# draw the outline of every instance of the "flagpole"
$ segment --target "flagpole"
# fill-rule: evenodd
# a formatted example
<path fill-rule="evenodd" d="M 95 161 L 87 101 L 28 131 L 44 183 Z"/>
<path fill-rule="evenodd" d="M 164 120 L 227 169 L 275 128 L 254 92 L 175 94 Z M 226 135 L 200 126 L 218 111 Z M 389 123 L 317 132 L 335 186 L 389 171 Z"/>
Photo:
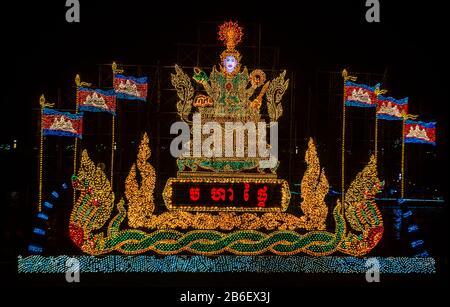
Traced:
<path fill-rule="evenodd" d="M 405 120 L 403 117 L 402 124 L 402 140 L 401 159 L 401 197 L 403 200 L 404 196 L 404 191 L 405 173 L 405 130 L 404 126 L 405 124 Z"/>
<path fill-rule="evenodd" d="M 379 88 L 379 84 L 378 84 L 375 91 L 377 99 L 375 113 L 375 126 L 374 151 L 375 159 L 377 162 L 378 146 L 378 117 L 377 115 L 379 101 L 378 103 L 378 97 L 379 95 L 387 93 L 387 90 L 383 90 Z"/>
<path fill-rule="evenodd" d="M 76 174 L 77 170 L 76 171 L 77 161 L 77 151 L 78 143 L 78 139 L 76 136 L 74 146 L 73 168 L 73 174 Z M 76 191 L 74 188 L 73 193 L 73 203 L 75 203 L 76 199 Z M 77 105 L 75 114 L 79 113 L 78 112 L 78 107 Z"/>
<path fill-rule="evenodd" d="M 79 108 L 78 104 L 79 98 L 79 93 L 78 88 L 81 84 L 81 82 L 79 74 L 77 74 L 75 78 L 76 90 L 76 103 L 75 114 L 78 114 Z M 78 139 L 76 136 L 74 146 L 73 166 L 73 174 L 75 175 L 77 171 L 76 167 L 77 165 L 77 155 L 78 143 Z M 77 190 L 73 189 L 73 204 L 75 204 L 76 198 L 76 191 Z"/>
<path fill-rule="evenodd" d="M 110 177 L 111 175 L 110 183 L 111 181 L 111 187 L 113 187 L 113 179 L 114 161 L 115 141 L 115 116 L 112 116 L 112 141 L 111 158 L 111 172 Z"/>
<path fill-rule="evenodd" d="M 43 140 L 44 142 L 43 133 L 43 126 L 42 122 L 43 116 L 43 112 L 45 105 L 45 98 L 43 94 L 42 94 L 40 98 L 40 116 L 41 114 L 40 121 L 40 139 L 39 160 L 39 180 L 38 201 L 38 212 L 41 212 L 42 208 L 42 188 L 43 168 Z"/>
<path fill-rule="evenodd" d="M 375 161 L 377 161 L 378 143 L 377 145 L 378 141 L 378 118 L 376 113 L 375 116 L 375 138 L 374 143 L 375 141 L 374 148 Z"/>
<path fill-rule="evenodd" d="M 342 194 L 341 201 L 342 199 L 342 204 L 344 204 L 345 196 L 345 142 L 346 120 L 346 81 L 348 80 L 352 81 L 356 81 L 357 77 L 348 75 L 347 69 L 343 69 L 342 73 L 343 81 L 343 95 L 342 104 L 343 108 L 342 125 L 342 137 L 341 160 L 341 186 Z"/>
<path fill-rule="evenodd" d="M 344 205 L 345 193 L 345 130 L 346 120 L 345 91 L 345 85 L 347 71 L 344 68 L 343 74 L 344 78 L 343 79 L 343 96 L 342 103 L 343 101 L 342 107 L 343 105 L 342 126 L 342 137 L 341 156 L 341 197 L 342 205 Z"/>
<path fill-rule="evenodd" d="M 113 114 L 112 119 L 112 126 L 111 149 L 111 160 L 110 179 L 111 186 L 113 189 L 113 183 L 114 165 L 114 161 L 115 141 L 115 117 Z M 117 66 L 116 62 L 112 62 L 113 82 L 114 83 L 114 77 L 116 73 L 117 72 L 121 72 L 118 68 L 117 70 Z M 118 112 L 118 108 L 116 105 L 116 115 Z M 114 88 L 114 84 L 113 85 Z"/>

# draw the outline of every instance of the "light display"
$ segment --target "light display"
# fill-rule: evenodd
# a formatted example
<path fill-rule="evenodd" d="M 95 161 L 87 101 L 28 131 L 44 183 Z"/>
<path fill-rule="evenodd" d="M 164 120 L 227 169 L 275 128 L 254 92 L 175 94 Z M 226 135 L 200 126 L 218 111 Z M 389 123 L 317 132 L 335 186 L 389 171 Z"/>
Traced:
<path fill-rule="evenodd" d="M 406 120 L 404 123 L 404 143 L 421 143 L 435 145 L 436 141 L 435 132 L 436 122 L 427 123 L 420 121 Z"/>
<path fill-rule="evenodd" d="M 191 227 L 195 229 L 215 229 L 222 230 L 245 229 L 288 230 L 305 229 L 309 230 L 320 229 L 326 216 L 326 206 L 322 202 L 319 211 L 313 201 L 309 201 L 309 197 L 316 199 L 316 192 L 318 198 L 323 200 L 328 190 L 328 185 L 319 184 L 317 188 L 312 188 L 302 207 L 304 215 L 299 217 L 293 214 L 284 212 L 268 212 L 267 208 L 260 208 L 256 211 L 267 212 L 262 215 L 250 212 L 241 214 L 231 211 L 240 211 L 233 208 L 227 210 L 223 207 L 217 207 L 201 208 L 202 210 L 219 211 L 219 214 L 207 213 L 192 213 L 185 211 L 193 208 L 177 208 L 182 210 L 168 211 L 157 215 L 151 214 L 154 210 L 152 191 L 154 190 L 154 169 L 148 161 L 150 154 L 148 138 L 145 134 L 139 147 L 137 162 L 137 168 L 133 165 L 126 180 L 125 191 L 128 202 L 128 222 L 130 226 L 135 228 L 142 227 L 150 229 L 179 229 L 183 230 Z M 315 148 L 314 142 L 310 139 L 308 152 L 305 156 L 307 163 L 311 163 L 312 170 L 305 173 L 303 180 L 305 185 L 314 186 L 317 180 L 317 175 L 320 171 L 320 166 Z M 290 196 L 288 187 L 284 185 L 281 206 L 283 210 L 287 208 Z M 245 198 L 245 183 L 251 181 L 258 181 L 258 179 L 238 178 L 229 179 L 232 183 L 239 182 L 244 185 L 243 197 Z M 166 188 L 163 196 L 168 204 L 172 206 L 171 189 Z M 140 177 L 145 179 L 140 187 L 136 180 L 138 170 Z M 277 182 L 277 179 L 270 179 L 263 182 Z M 183 178 L 188 182 L 196 179 L 190 178 Z M 186 197 L 191 197 L 191 193 L 187 193 Z M 323 214 L 315 214 L 321 210 Z"/>
<path fill-rule="evenodd" d="M 382 113 L 386 111 L 383 102 L 379 99 L 383 96 L 382 95 L 387 93 L 387 90 L 385 90 L 381 89 L 379 85 L 375 88 L 375 93 L 377 97 L 376 106 L 375 124 L 374 139 L 374 151 L 375 159 L 377 159 L 378 151 L 378 119 L 381 117 L 379 116 L 383 117 Z"/>
<path fill-rule="evenodd" d="M 404 125 L 420 123 L 403 130 L 402 156 L 407 138 L 434 141 L 435 130 L 428 132 L 421 122 L 408 122 L 411 115 L 407 113 L 407 101 L 382 96 L 378 86 L 374 90 L 374 97 L 359 88 L 343 95 L 342 182 L 342 195 L 331 189 L 326 175 L 333 174 L 328 165 L 321 165 L 322 157 L 314 139 L 309 139 L 304 156 L 304 172 L 290 183 L 277 173 L 280 162 L 266 168 L 260 163 L 268 159 L 259 150 L 255 156 L 248 155 L 251 146 L 250 129 L 244 134 L 243 156 L 206 156 L 202 148 L 199 156 L 194 154 L 195 132 L 189 133 L 188 143 L 181 143 L 188 154 L 174 155 L 173 163 L 177 170 L 171 174 L 155 172 L 156 161 L 152 153 L 158 143 L 146 133 L 141 134 L 136 161 L 131 166 L 124 182 L 122 176 L 114 178 L 115 116 L 121 121 L 116 104 L 116 94 L 77 85 L 76 116 L 83 116 L 78 111 L 112 113 L 111 174 L 105 168 L 103 157 L 85 145 L 77 166 L 77 142 L 75 146 L 72 186 L 75 198 L 66 231 L 74 245 L 85 255 L 35 256 L 48 253 L 47 236 L 51 239 L 54 219 L 49 209 L 60 207 L 56 199 L 65 200 L 59 190 L 50 193 L 51 200 L 43 203 L 32 228 L 32 237 L 27 249 L 29 256 L 18 258 L 18 273 L 67 273 L 67 262 L 77 258 L 82 273 L 233 272 L 281 273 L 285 272 L 363 274 L 368 272 L 367 262 L 376 259 L 380 274 L 436 273 L 435 260 L 429 256 L 426 243 L 417 226 L 411 222 L 412 212 L 397 211 L 395 227 L 399 237 L 402 223 L 409 239 L 405 245 L 414 257 L 378 257 L 372 252 L 385 234 L 389 235 L 374 196 L 384 187 L 377 174 L 377 119 L 402 120 Z M 243 33 L 240 27 L 240 37 L 227 52 L 218 69 L 195 69 L 190 77 L 178 65 L 170 78 L 178 96 L 176 107 L 179 116 L 189 128 L 194 127 L 196 115 L 204 122 L 216 121 L 220 129 L 225 129 L 227 123 L 247 122 L 260 123 L 262 118 L 271 120 L 266 129 L 283 117 L 283 97 L 289 86 L 285 71 L 269 77 L 260 69 L 247 70 L 236 47 Z M 349 177 L 344 186 L 345 110 L 348 97 L 373 106 L 373 98 L 377 106 L 375 117 L 375 154 L 367 158 L 367 163 L 352 181 Z M 233 143 L 237 152 L 237 136 L 227 137 L 225 132 L 219 139 L 220 144 Z M 355 79 L 344 72 L 345 86 L 356 86 Z M 48 115 L 61 114 L 43 109 L 42 120 Z M 61 121 L 59 130 L 68 129 L 68 125 Z M 122 185 L 123 195 L 113 188 Z M 237 23 L 226 31 L 236 31 Z M 404 166 L 402 162 L 402 185 L 404 178 Z M 272 146 L 264 144 L 266 151 Z"/>
<path fill-rule="evenodd" d="M 126 254 L 138 254 L 150 251 L 167 255 L 185 252 L 206 255 L 214 255 L 226 252 L 238 255 L 256 255 L 266 253 L 289 255 L 301 253 L 317 256 L 323 256 L 338 252 L 359 256 L 368 253 L 381 239 L 383 231 L 383 222 L 373 197 L 381 188 L 376 169 L 376 160 L 374 156 L 351 184 L 342 202 L 338 201 L 333 209 L 334 231 L 327 231 L 325 223 L 328 211 L 325 200 L 329 187 L 324 168 L 321 167 L 313 139 L 309 141 L 305 157 L 307 168 L 302 180 L 301 190 L 302 202 L 288 213 L 290 194 L 288 183 L 276 176 L 277 163 L 269 167 L 262 167 L 267 157 L 258 152 L 257 156 L 206 157 L 178 157 L 177 163 L 179 170 L 176 178 L 169 178 L 162 194 L 168 211 L 155 213 L 154 194 L 156 174 L 149 160 L 151 153 L 148 135 L 144 134 L 140 144 L 136 163 L 132 165 L 125 183 L 125 199 L 120 199 L 116 204 L 112 186 L 101 168 L 90 159 L 85 149 L 82 154 L 81 164 L 77 173 L 72 179 L 74 189 L 80 192 L 72 210 L 69 226 L 71 240 L 84 252 L 93 255 L 103 255 L 114 251 Z M 281 100 L 288 86 L 284 71 L 275 79 L 267 81 L 263 71 L 256 69 L 249 74 L 246 68 L 241 69 L 241 56 L 235 48 L 242 38 L 243 30 L 235 23 L 230 22 L 223 25 L 219 30 L 219 38 L 224 41 L 227 48 L 221 55 L 220 71 L 213 67 L 209 76 L 199 68 L 194 69 L 193 80 L 202 86 L 207 95 L 196 94 L 189 78 L 178 65 L 170 78 L 178 94 L 177 108 L 180 118 L 188 124 L 192 124 L 191 114 L 196 111 L 203 121 L 214 120 L 221 128 L 229 122 L 235 123 L 244 121 L 256 123 L 261 119 L 260 108 L 265 100 L 271 125 L 279 119 L 283 112 Z M 251 141 L 250 136 L 243 145 L 245 154 L 250 152 Z M 188 152 L 192 153 L 195 149 L 190 142 Z M 120 72 L 113 63 L 114 76 Z M 123 227 L 127 218 L 129 228 Z M 226 137 L 221 138 L 222 143 L 227 142 Z"/>
<path fill-rule="evenodd" d="M 73 114 L 67 112 L 63 112 L 52 110 L 53 109 L 44 108 L 42 114 L 42 127 L 44 136 L 49 135 L 66 136 L 71 137 L 82 138 L 82 127 L 83 113 Z"/>
<path fill-rule="evenodd" d="M 147 81 L 147 77 L 141 77 L 139 78 L 131 76 L 126 76 L 122 74 L 114 74 L 114 78 L 113 83 L 115 93 L 116 91 L 117 98 L 135 100 L 141 100 L 145 101 L 147 96 L 148 85 Z"/>
<path fill-rule="evenodd" d="M 376 205 L 374 199 L 376 194 L 381 190 L 383 183 L 379 181 L 377 177 L 376 158 L 372 155 L 368 165 L 358 174 L 346 193 L 344 207 L 346 219 L 353 230 L 362 234 L 356 234 L 349 231 L 346 237 L 339 247 L 340 250 L 356 256 L 364 255 L 374 247 L 381 239 L 384 230 L 382 218 L 381 214 Z"/>
<path fill-rule="evenodd" d="M 410 121 L 416 117 L 407 113 L 408 100 L 382 96 L 386 91 L 380 89 L 379 84 L 373 87 L 356 83 L 356 78 L 343 71 L 342 183 L 342 197 L 334 202 L 329 195 L 329 185 L 325 169 L 320 163 L 315 143 L 311 138 L 305 154 L 306 170 L 301 180 L 300 199 L 293 203 L 288 181 L 277 176 L 278 156 L 272 165 L 268 153 L 274 146 L 251 137 L 251 129 L 243 123 L 253 124 L 257 132 L 276 126 L 283 114 L 283 98 L 290 84 L 284 70 L 270 80 L 261 69 L 247 70 L 242 61 L 243 57 L 237 49 L 244 36 L 243 28 L 234 22 L 226 22 L 219 29 L 218 36 L 226 48 L 220 55 L 219 65 L 205 71 L 196 66 L 191 77 L 176 65 L 170 80 L 178 96 L 176 106 L 178 115 L 186 126 L 194 130 L 197 117 L 204 123 L 214 122 L 218 130 L 224 131 L 207 146 L 225 148 L 229 143 L 234 146 L 232 154 L 221 156 L 211 149 L 212 155 L 205 153 L 204 130 L 200 135 L 201 149 L 196 148 L 196 139 L 183 144 L 186 152 L 176 157 L 177 174 L 161 184 L 164 204 L 155 204 L 155 190 L 157 175 L 151 161 L 150 139 L 146 133 L 142 135 L 136 161 L 131 167 L 124 183 L 124 198 L 113 192 L 115 137 L 114 115 L 112 119 L 111 174 L 108 179 L 103 169 L 91 160 L 87 149 L 82 151 L 80 166 L 76 162 L 77 143 L 75 143 L 73 186 L 76 196 L 68 225 L 70 238 L 83 252 L 92 255 L 105 255 L 103 265 L 114 262 L 129 261 L 129 265 L 139 267 L 136 271 L 152 271 L 151 265 L 163 265 L 154 257 L 135 257 L 106 255 L 111 253 L 132 255 L 150 252 L 164 255 L 197 254 L 189 259 L 210 259 L 207 265 L 218 271 L 227 271 L 234 265 L 246 271 L 245 261 L 256 261 L 251 270 L 271 271 L 273 267 L 297 267 L 285 271 L 295 271 L 332 272 L 338 264 L 345 267 L 338 259 L 346 259 L 355 266 L 362 265 L 357 258 L 367 254 L 380 242 L 384 232 L 383 219 L 375 201 L 375 195 L 384 187 L 377 174 L 377 133 L 375 129 L 375 154 L 370 156 L 366 165 L 346 187 L 344 177 L 346 107 L 376 107 L 375 120 L 382 119 L 403 121 L 402 168 L 402 198 L 404 194 L 404 143 L 422 143 L 435 144 L 435 122 Z M 41 136 L 54 134 L 82 138 L 82 111 L 107 112 L 118 116 L 115 98 L 146 100 L 148 79 L 127 76 L 113 63 L 113 92 L 93 89 L 76 77 L 77 101 L 75 114 L 53 110 L 41 97 Z M 424 259 L 416 261 L 409 258 L 397 258 L 398 262 L 382 259 L 393 272 L 412 272 L 416 269 L 434 273 L 434 264 Z M 37 216 L 40 222 L 47 222 L 52 218 L 48 211 L 61 194 L 59 190 L 51 193 L 52 202 L 46 201 Z M 428 257 L 423 238 L 419 237 L 410 240 L 409 245 L 421 257 Z M 242 143 L 238 143 L 239 133 L 228 135 L 226 130 L 229 123 L 245 125 Z M 32 228 L 34 236 L 44 237 L 49 233 L 45 227 L 37 225 Z M 20 258 L 22 265 L 31 266 L 37 261 L 51 261 L 46 258 Z M 400 228 L 401 220 L 411 216 L 411 211 L 398 212 L 395 227 Z M 41 138 L 39 205 L 42 201 L 42 136 Z M 45 248 L 33 241 L 29 246 L 30 253 L 41 253 Z M 185 258 L 178 256 L 167 256 L 176 266 L 186 262 Z M 204 257 L 224 253 L 234 254 L 219 261 Z M 272 257 L 269 265 L 254 256 L 262 254 Z M 408 223 L 408 233 L 418 233 L 418 225 Z M 86 268 L 98 258 L 84 257 Z M 316 262 L 315 258 L 297 255 L 322 256 L 323 262 Z M 345 254 L 353 257 L 328 257 L 332 254 Z M 187 265 L 194 269 L 197 265 L 193 262 Z M 268 124 L 262 119 L 271 119 Z M 295 255 L 285 258 L 279 256 Z"/>
<path fill-rule="evenodd" d="M 144 255 L 135 256 L 107 255 L 102 257 L 84 256 L 75 257 L 80 263 L 80 273 L 109 273 L 116 272 L 125 273 L 138 272 L 165 273 L 188 272 L 186 273 L 203 272 L 208 273 L 239 272 L 278 273 L 286 272 L 364 274 L 367 272 L 367 258 L 342 256 L 344 257 L 330 256 L 319 257 L 299 256 L 284 257 L 269 255 L 263 257 L 253 256 L 245 256 L 221 255 L 216 257 L 198 256 L 180 256 L 176 255 L 163 257 Z M 430 257 L 378 257 L 380 274 L 403 274 L 412 273 L 431 274 L 436 273 L 436 264 L 434 259 Z M 47 256 L 34 255 L 25 257 L 18 256 L 18 272 L 23 274 L 36 273 L 58 273 L 62 274 L 66 272 L 66 261 L 74 256 Z"/>
<path fill-rule="evenodd" d="M 60 188 L 57 192 L 56 190 L 51 192 L 51 202 L 48 200 L 44 201 L 41 210 L 37 213 L 32 233 L 33 233 L 32 237 L 31 242 L 28 246 L 28 252 L 32 254 L 39 254 L 43 253 L 45 249 L 43 245 L 45 245 L 45 240 L 51 228 L 47 222 L 51 219 L 54 206 L 58 206 L 57 202 L 61 200 L 63 194 L 68 191 L 68 184 L 64 183 L 60 185 Z M 39 244 L 35 242 L 36 238 Z"/>
<path fill-rule="evenodd" d="M 378 96 L 377 113 L 377 118 L 385 120 L 403 120 L 404 114 L 408 114 L 408 97 L 401 99 L 397 99 L 390 97 L 385 97 L 380 95 Z"/>
<path fill-rule="evenodd" d="M 55 104 L 47 102 L 43 94 L 42 94 L 39 100 L 40 110 L 40 138 L 39 157 L 38 206 L 38 212 L 42 212 L 42 199 L 44 155 L 44 136 L 51 135 L 71 137 L 75 138 L 74 165 L 74 172 L 76 169 L 76 151 L 78 138 L 82 139 L 83 113 L 78 114 L 78 108 L 75 114 L 72 114 L 68 112 L 62 112 L 51 109 Z M 52 195 L 57 198 L 58 194 L 54 191 L 57 195 Z M 77 80 L 79 83 L 79 76 L 77 75 Z M 74 198 L 75 200 L 75 193 Z"/>
<path fill-rule="evenodd" d="M 349 81 L 345 81 L 345 86 L 344 97 L 346 106 L 363 107 L 377 107 L 377 97 L 376 90 L 379 86 L 379 84 L 374 86 L 370 86 L 363 84 L 359 84 Z"/>
<path fill-rule="evenodd" d="M 345 68 L 342 72 L 343 81 L 344 81 L 343 87 L 342 112 L 342 127 L 341 150 L 341 201 L 343 204 L 345 197 L 345 143 L 346 137 L 345 139 L 346 133 L 345 135 L 346 127 L 346 110 L 347 100 L 348 94 L 346 88 L 346 82 L 356 81 L 356 77 L 349 75 Z"/>
<path fill-rule="evenodd" d="M 100 167 L 96 167 L 84 150 L 79 172 L 73 179 L 73 186 L 82 192 L 71 213 L 70 234 L 75 244 L 85 252 L 94 255 L 109 253 L 114 250 L 127 254 L 141 253 L 150 250 L 163 254 L 174 254 L 184 251 L 200 254 L 210 255 L 225 252 L 248 255 L 265 253 L 269 251 L 276 254 L 287 255 L 303 252 L 312 255 L 326 255 L 339 251 L 353 255 L 362 255 L 371 250 L 381 238 L 383 230 L 383 223 L 373 198 L 380 188 L 376 173 L 376 166 L 374 156 L 351 185 L 343 208 L 338 201 L 333 213 L 336 227 L 334 232 L 322 231 L 312 231 L 303 235 L 291 230 L 276 230 L 267 234 L 252 229 L 238 230 L 229 233 L 202 229 L 188 231 L 184 233 L 173 229 L 165 229 L 164 225 L 151 233 L 136 229 L 120 229 L 126 215 L 123 199 L 115 206 L 119 212 L 108 222 L 106 234 L 98 230 L 105 226 L 110 217 L 114 204 L 114 194 L 105 175 Z M 207 224 L 207 220 L 199 216 L 191 215 L 197 224 Z M 145 150 L 143 145 L 140 152 L 141 159 L 146 160 Z M 129 194 L 131 199 L 135 194 L 147 198 L 147 193 L 136 193 Z M 245 216 L 241 216 L 241 226 L 250 223 L 248 219 L 242 220 Z M 350 222 L 350 226 L 357 234 L 348 230 L 346 219 Z M 183 229 L 192 225 L 184 225 Z M 151 215 L 150 220 L 155 219 Z M 171 223 L 170 218 L 167 223 Z"/>
<path fill-rule="evenodd" d="M 194 68 L 193 80 L 202 86 L 207 95 L 201 94 L 196 95 L 189 76 L 179 67 L 175 65 L 175 74 L 171 74 L 171 81 L 178 94 L 177 110 L 180 118 L 191 126 L 190 114 L 197 111 L 202 122 L 214 122 L 222 132 L 217 139 L 223 149 L 228 140 L 238 140 L 237 134 L 227 135 L 227 123 L 240 124 L 244 122 L 253 124 L 255 128 L 261 118 L 260 109 L 265 96 L 270 120 L 277 121 L 282 114 L 281 100 L 288 86 L 289 80 L 285 80 L 285 71 L 273 80 L 266 82 L 266 75 L 262 70 L 256 69 L 249 74 L 247 68 L 241 69 L 241 54 L 234 48 L 242 41 L 243 29 L 233 22 L 226 22 L 219 29 L 219 40 L 223 41 L 226 48 L 220 56 L 221 62 L 219 71 L 214 65 L 209 76 L 199 68 Z M 269 175 L 260 163 L 268 158 L 261 156 L 261 150 L 268 150 L 260 147 L 257 156 L 249 156 L 254 140 L 250 138 L 250 129 L 245 134 L 246 138 L 243 142 L 242 147 L 238 146 L 246 156 L 215 157 L 197 156 L 193 155 L 178 157 L 177 162 L 179 170 L 177 178 L 170 178 L 163 193 L 167 208 L 176 210 L 233 211 L 284 211 L 289 201 L 289 190 L 287 182 L 274 176 L 278 166 L 277 162 L 269 168 Z M 188 152 L 194 152 L 195 141 L 189 144 Z M 188 193 L 191 197 L 187 198 Z"/>

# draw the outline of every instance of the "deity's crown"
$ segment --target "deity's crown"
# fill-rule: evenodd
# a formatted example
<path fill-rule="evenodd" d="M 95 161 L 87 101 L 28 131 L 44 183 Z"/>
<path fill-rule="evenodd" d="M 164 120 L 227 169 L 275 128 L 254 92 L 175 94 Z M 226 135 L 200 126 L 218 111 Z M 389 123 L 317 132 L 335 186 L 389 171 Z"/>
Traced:
<path fill-rule="evenodd" d="M 230 21 L 228 22 L 224 22 L 219 28 L 218 34 L 219 36 L 219 40 L 222 41 L 227 48 L 228 50 L 232 50 L 241 42 L 243 35 L 243 28 L 238 26 L 237 22 L 234 22 Z"/>

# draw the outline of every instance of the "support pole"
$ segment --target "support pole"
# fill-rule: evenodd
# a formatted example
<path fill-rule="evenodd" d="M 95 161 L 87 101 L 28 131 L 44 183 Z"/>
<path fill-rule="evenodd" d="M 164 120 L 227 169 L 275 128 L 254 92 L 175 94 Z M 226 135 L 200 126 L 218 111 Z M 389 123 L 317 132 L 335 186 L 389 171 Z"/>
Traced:
<path fill-rule="evenodd" d="M 39 159 L 39 172 L 38 193 L 38 212 L 41 212 L 42 208 L 42 198 L 43 178 L 43 149 L 44 145 L 43 116 L 43 112 L 46 107 L 52 107 L 55 105 L 52 103 L 46 103 L 46 101 L 44 95 L 42 94 L 39 100 L 40 108 L 40 138 Z"/>
<path fill-rule="evenodd" d="M 342 205 L 344 205 L 345 197 L 345 142 L 346 120 L 346 104 L 345 106 L 346 98 L 346 82 L 347 80 L 356 81 L 356 77 L 352 76 L 349 76 L 347 71 L 345 68 L 342 72 L 343 82 L 343 93 L 342 106 L 343 110 L 342 121 L 342 137 L 341 160 L 341 184 L 342 198 L 341 196 Z"/>
<path fill-rule="evenodd" d="M 111 161 L 110 180 L 111 186 L 113 189 L 113 184 L 114 164 L 114 152 L 116 148 L 115 143 L 115 116 L 112 116 L 112 135 L 111 142 L 112 140 L 111 147 Z M 116 62 L 113 62 L 111 68 L 112 68 L 113 78 L 113 83 L 114 81 L 116 72 L 117 73 L 121 73 L 124 71 L 120 69 L 118 69 Z M 119 110 L 118 106 L 117 105 L 116 114 L 118 114 Z M 114 83 L 113 86 L 114 88 Z"/>
<path fill-rule="evenodd" d="M 375 159 L 377 162 L 378 145 L 378 121 L 377 114 L 375 114 L 375 130 L 374 147 L 374 151 Z"/>
<path fill-rule="evenodd" d="M 113 183 L 114 165 L 114 160 L 115 142 L 115 116 L 112 116 L 112 132 L 111 157 L 111 168 L 110 179 L 111 187 L 113 187 Z"/>
<path fill-rule="evenodd" d="M 344 77 L 343 104 L 342 127 L 342 136 L 341 157 L 341 187 L 342 194 L 341 202 L 342 200 L 342 205 L 344 204 L 345 194 L 345 137 L 346 117 L 345 94 L 345 79 Z"/>
<path fill-rule="evenodd" d="M 405 174 L 405 140 L 404 142 L 405 137 L 405 133 L 404 129 L 405 119 L 403 119 L 402 122 L 402 140 L 401 159 L 401 197 L 403 200 L 404 196 L 404 192 Z"/>
<path fill-rule="evenodd" d="M 42 122 L 45 99 L 44 95 L 42 95 L 40 99 L 40 107 L 41 105 L 40 112 L 41 119 L 40 126 L 40 139 L 39 160 L 39 178 L 38 205 L 38 212 L 41 212 L 42 208 L 42 189 L 43 169 L 43 144 L 44 140 L 43 133 L 43 126 Z"/>

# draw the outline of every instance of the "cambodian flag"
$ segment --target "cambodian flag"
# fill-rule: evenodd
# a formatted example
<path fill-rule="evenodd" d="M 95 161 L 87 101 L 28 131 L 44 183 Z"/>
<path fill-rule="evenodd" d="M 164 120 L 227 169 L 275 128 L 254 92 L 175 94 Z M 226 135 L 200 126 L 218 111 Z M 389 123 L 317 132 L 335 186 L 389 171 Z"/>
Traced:
<path fill-rule="evenodd" d="M 147 93 L 148 86 L 147 81 L 147 77 L 136 78 L 136 77 L 121 75 L 123 74 L 114 74 L 113 86 L 118 98 L 125 99 L 134 99 L 146 101 Z"/>
<path fill-rule="evenodd" d="M 377 107 L 377 96 L 375 91 L 379 84 L 373 87 L 364 84 L 360 84 L 354 83 L 350 81 L 345 82 L 344 94 L 345 104 L 346 106 L 363 107 Z"/>
<path fill-rule="evenodd" d="M 116 114 L 116 95 L 114 90 L 110 90 L 106 91 L 99 89 L 92 89 L 80 87 L 77 90 L 77 102 L 80 111 L 95 112 L 106 112 L 110 113 L 115 116 Z"/>
<path fill-rule="evenodd" d="M 422 143 L 427 144 L 436 145 L 435 132 L 436 128 L 436 122 L 429 122 L 429 123 L 418 121 L 406 120 L 404 126 L 404 137 L 405 135 L 404 142 L 407 143 Z"/>
<path fill-rule="evenodd" d="M 66 112 L 62 112 L 56 111 L 52 109 L 44 108 L 43 111 L 41 122 L 43 133 L 43 135 L 53 135 L 73 137 L 82 138 L 82 127 L 83 113 L 73 114 Z"/>
<path fill-rule="evenodd" d="M 408 97 L 401 99 L 397 99 L 390 97 L 385 97 L 380 95 L 378 96 L 377 109 L 376 113 L 378 119 L 389 120 L 403 120 L 403 115 L 408 114 Z"/>

